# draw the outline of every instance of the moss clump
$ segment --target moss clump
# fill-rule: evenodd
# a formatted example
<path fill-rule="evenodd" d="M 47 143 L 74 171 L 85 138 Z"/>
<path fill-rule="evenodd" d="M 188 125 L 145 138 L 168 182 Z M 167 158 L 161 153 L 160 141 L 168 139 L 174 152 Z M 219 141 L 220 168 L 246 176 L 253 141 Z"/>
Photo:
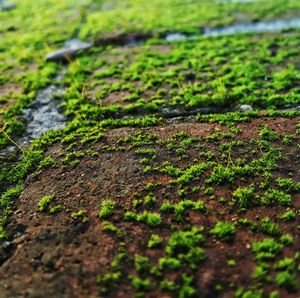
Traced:
<path fill-rule="evenodd" d="M 98 214 L 99 218 L 102 219 L 106 219 L 110 217 L 113 213 L 116 207 L 116 203 L 112 200 L 108 199 L 109 200 L 104 200 L 101 204 L 101 210 Z"/>
<path fill-rule="evenodd" d="M 53 195 L 47 195 L 43 197 L 39 200 L 39 201 L 37 205 L 37 210 L 41 212 L 46 211 L 51 202 L 54 200 L 55 196 Z"/>
<path fill-rule="evenodd" d="M 279 253 L 282 249 L 283 245 L 272 238 L 266 238 L 261 241 L 252 243 L 252 250 L 255 254 L 257 260 L 274 259 Z"/>
<path fill-rule="evenodd" d="M 234 225 L 227 222 L 218 221 L 215 225 L 213 229 L 210 230 L 210 233 L 214 235 L 218 238 L 222 240 L 227 242 L 232 241 L 235 234 L 236 230 Z"/>

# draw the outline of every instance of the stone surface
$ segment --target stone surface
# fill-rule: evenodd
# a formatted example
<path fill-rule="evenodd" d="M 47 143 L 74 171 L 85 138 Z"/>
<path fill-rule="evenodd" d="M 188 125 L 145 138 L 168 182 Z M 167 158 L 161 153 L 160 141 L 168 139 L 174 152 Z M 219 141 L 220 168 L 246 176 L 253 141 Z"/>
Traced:
<path fill-rule="evenodd" d="M 253 111 L 253 109 L 251 105 L 241 105 L 237 107 L 237 110 L 243 112 L 248 112 Z"/>
<path fill-rule="evenodd" d="M 94 45 L 91 43 L 84 42 L 77 39 L 72 39 L 66 42 L 65 43 L 64 48 L 60 49 L 57 50 L 50 53 L 46 56 L 46 61 L 61 62 L 69 62 L 77 56 L 80 51 L 85 51 L 89 49 Z"/>

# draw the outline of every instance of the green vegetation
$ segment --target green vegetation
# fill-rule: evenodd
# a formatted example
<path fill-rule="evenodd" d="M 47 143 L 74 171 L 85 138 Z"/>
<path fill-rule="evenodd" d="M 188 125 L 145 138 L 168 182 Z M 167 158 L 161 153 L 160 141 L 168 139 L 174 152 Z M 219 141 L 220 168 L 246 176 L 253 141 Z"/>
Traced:
<path fill-rule="evenodd" d="M 87 217 L 86 212 L 85 210 L 80 210 L 76 212 L 72 212 L 71 214 L 71 218 L 76 219 L 74 220 L 79 220 L 83 223 L 85 223 L 89 222 L 89 218 Z"/>
<path fill-rule="evenodd" d="M 127 211 L 124 215 L 124 219 L 130 221 L 144 222 L 145 223 L 150 226 L 155 227 L 160 226 L 162 222 L 162 221 L 161 217 L 159 213 L 152 213 L 144 211 L 143 213 L 139 214 L 137 214 L 133 212 Z"/>
<path fill-rule="evenodd" d="M 274 141 L 278 138 L 277 137 L 274 131 L 273 131 L 266 126 L 265 126 L 260 130 L 259 135 L 262 140 L 270 141 Z"/>
<path fill-rule="evenodd" d="M 106 297 L 132 296 L 203 297 L 235 296 L 242 298 L 282 297 L 299 294 L 299 236 L 299 139 L 300 135 L 299 106 L 299 61 L 300 31 L 296 28 L 280 32 L 236 34 L 221 36 L 203 36 L 204 30 L 243 21 L 252 22 L 282 19 L 289 20 L 300 15 L 299 0 L 280 0 L 260 1 L 258 5 L 236 1 L 212 1 L 154 0 L 148 3 L 142 0 L 114 1 L 91 0 L 39 1 L 38 5 L 33 1 L 23 0 L 11 11 L 0 11 L 0 36 L 0 263 L 9 267 L 11 254 L 19 254 L 18 243 L 24 245 L 24 262 L 35 274 L 60 272 L 64 279 L 70 257 L 75 296 L 90 295 L 88 286 L 96 280 L 99 286 L 99 295 Z M 27 145 L 21 145 L 31 120 L 26 115 L 36 108 L 35 99 L 41 90 L 54 84 L 64 90 L 63 95 L 55 94 L 52 102 L 66 117 L 66 128 L 47 132 Z M 93 48 L 62 64 L 45 61 L 45 56 L 73 38 L 96 42 Z M 51 249 L 52 241 L 59 247 L 59 254 L 66 256 L 45 269 L 43 261 L 48 257 L 41 243 L 44 238 Z M 186 39 L 170 42 L 165 38 L 167 33 L 186 34 Z M 56 194 L 39 197 L 36 186 L 49 189 Z M 38 256 L 27 248 L 40 240 Z M 81 286 L 78 277 L 83 278 L 86 293 L 76 293 Z M 41 233 L 45 217 L 50 236 Z M 31 229 L 32 217 L 38 211 L 33 224 L 40 229 Z M 20 272 L 18 283 L 26 280 Z M 9 282 L 15 285 L 15 277 L 11 276 Z M 239 111 L 247 104 L 249 111 Z M 31 213 L 31 202 L 37 205 Z M 98 296 L 94 285 L 92 295 Z M 93 253 L 97 259 L 90 260 Z"/>
<path fill-rule="evenodd" d="M 177 221 L 182 221 L 187 210 L 192 209 L 190 210 L 198 211 L 204 213 L 206 213 L 206 208 L 204 202 L 200 200 L 199 201 L 195 201 L 184 199 L 186 200 L 183 200 L 177 204 L 171 204 L 171 203 L 167 201 L 162 203 L 161 208 L 160 206 L 160 211 L 164 213 L 174 213 L 175 219 Z"/>
<path fill-rule="evenodd" d="M 44 211 L 46 211 L 47 208 L 54 199 L 56 197 L 53 195 L 47 195 L 43 197 L 39 200 L 39 201 L 37 205 L 37 210 L 41 212 Z"/>
<path fill-rule="evenodd" d="M 244 208 L 252 206 L 256 204 L 254 193 L 255 190 L 253 184 L 252 186 L 244 188 L 237 188 L 233 193 L 233 197 L 234 201 L 240 208 Z"/>
<path fill-rule="evenodd" d="M 202 233 L 202 229 L 194 227 L 188 231 L 181 231 L 173 233 L 170 238 L 167 244 L 165 249 L 166 257 L 160 259 L 159 262 L 160 267 L 165 268 L 169 268 L 176 269 L 186 266 L 192 269 L 196 269 L 197 265 L 205 260 L 205 251 L 198 246 L 204 242 L 204 237 Z"/>
<path fill-rule="evenodd" d="M 235 234 L 235 226 L 227 222 L 224 222 L 218 221 L 210 232 L 210 233 L 214 235 L 220 239 L 224 241 L 232 241 Z"/>
<path fill-rule="evenodd" d="M 112 200 L 104 200 L 101 204 L 101 210 L 98 215 L 100 219 L 106 219 L 110 217 L 113 213 L 116 207 L 116 203 Z"/>
<path fill-rule="evenodd" d="M 152 234 L 149 240 L 147 245 L 149 249 L 150 248 L 153 248 L 158 247 L 162 244 L 162 240 L 160 236 L 156 234 Z"/>
<path fill-rule="evenodd" d="M 102 222 L 103 226 L 103 230 L 109 232 L 111 232 L 117 235 L 117 237 L 121 237 L 123 236 L 123 232 L 114 225 L 111 223 L 107 221 L 104 221 Z"/>
<path fill-rule="evenodd" d="M 281 191 L 279 191 L 275 189 L 269 189 L 264 195 L 262 198 L 262 203 L 265 205 L 272 205 L 276 204 L 286 206 L 292 205 L 292 199 L 291 195 L 285 193 Z"/>
<path fill-rule="evenodd" d="M 57 205 L 56 205 L 50 208 L 49 213 L 52 214 L 56 214 L 62 211 L 63 210 L 63 206 L 59 204 Z"/>
<path fill-rule="evenodd" d="M 265 239 L 259 242 L 254 242 L 252 245 L 252 249 L 256 256 L 256 259 L 260 260 L 269 259 L 274 259 L 279 253 L 282 250 L 283 246 L 283 245 L 279 243 L 275 240 L 272 238 L 265 238 Z"/>

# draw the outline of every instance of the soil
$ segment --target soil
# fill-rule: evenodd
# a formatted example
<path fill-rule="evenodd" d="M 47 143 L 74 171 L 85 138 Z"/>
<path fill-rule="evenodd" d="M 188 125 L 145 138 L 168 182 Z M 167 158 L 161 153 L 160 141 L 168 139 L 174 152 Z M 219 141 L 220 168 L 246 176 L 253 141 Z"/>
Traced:
<path fill-rule="evenodd" d="M 153 192 L 159 203 L 167 199 L 176 203 L 180 200 L 169 176 L 158 173 L 143 173 L 143 166 L 139 162 L 140 156 L 135 152 L 136 148 L 127 147 L 124 151 L 103 150 L 103 145 L 118 146 L 120 138 L 134 134 L 141 129 L 119 128 L 107 132 L 104 140 L 93 144 L 93 149 L 99 154 L 95 156 L 86 156 L 74 167 L 48 169 L 40 174 L 30 176 L 26 181 L 26 185 L 16 205 L 16 210 L 10 219 L 7 227 L 12 245 L 0 269 L 0 297 L 102 297 L 101 288 L 96 281 L 96 276 L 109 272 L 110 265 L 119 250 L 119 239 L 114 235 L 103 230 L 103 224 L 97 215 L 104 200 L 114 199 L 119 207 L 110 220 L 124 233 L 123 240 L 128 254 L 121 270 L 125 277 L 134 274 L 135 270 L 130 261 L 136 254 L 148 256 L 151 264 L 155 265 L 164 254 L 161 248 L 151 249 L 147 248 L 146 243 L 152 233 L 159 234 L 165 244 L 173 230 L 181 229 L 184 225 L 175 221 L 170 214 L 162 215 L 163 225 L 158 228 L 151 228 L 147 224 L 124 221 L 122 217 L 122 209 L 130 209 L 134 197 L 144 192 L 145 185 L 151 181 L 161 183 L 161 187 Z M 247 287 L 253 284 L 251 276 L 256 263 L 250 244 L 266 237 L 262 234 L 243 227 L 238 228 L 234 240 L 229 244 L 209 235 L 209 231 L 217 220 L 233 221 L 240 216 L 228 203 L 221 203 L 202 194 L 196 193 L 190 196 L 194 200 L 201 196 L 210 212 L 206 215 L 193 211 L 186 212 L 185 221 L 195 226 L 203 226 L 206 237 L 204 248 L 207 259 L 195 271 L 195 287 L 202 297 L 234 297 L 234 290 L 230 288 L 230 284 Z M 299 122 L 299 118 L 289 118 L 257 119 L 237 125 L 242 131 L 236 137 L 247 144 L 246 151 L 251 147 L 249 141 L 258 139 L 258 130 L 266 124 L 280 136 L 295 134 L 295 125 Z M 143 134 L 155 134 L 160 141 L 165 141 L 180 131 L 188 133 L 191 137 L 204 138 L 218 131 L 228 132 L 230 128 L 214 123 L 184 123 L 143 129 Z M 274 177 L 286 177 L 288 172 L 293 174 L 293 180 L 300 181 L 299 167 L 299 136 L 289 145 L 283 145 L 282 150 L 292 158 L 281 161 L 278 169 L 272 172 Z M 293 244 L 284 248 L 280 256 L 291 257 L 300 249 L 300 238 L 297 229 L 298 221 L 279 222 L 282 234 L 291 233 L 294 238 Z M 273 219 L 290 208 L 280 207 L 249 208 L 242 216 L 250 220 L 257 221 L 267 216 Z M 185 167 L 187 162 L 197 158 L 196 152 L 193 148 L 189 149 L 189 159 L 181 159 L 167 152 L 160 144 L 153 145 L 158 153 L 157 165 L 167 160 L 171 161 L 181 168 Z M 37 211 L 37 205 L 41 197 L 50 194 L 55 194 L 53 205 L 61 204 L 64 209 L 55 215 Z M 123 278 L 106 293 L 104 297 L 134 297 L 134 290 Z M 229 201 L 233 189 L 246 184 L 238 178 L 233 185 L 229 184 L 215 186 L 215 195 Z M 144 297 L 171 297 L 169 293 L 152 288 Z M 72 217 L 70 213 L 85 210 L 88 222 Z M 179 277 L 178 271 L 167 271 L 164 276 L 177 282 Z M 297 297 L 300 292 L 290 293 L 284 289 L 280 289 L 281 297 Z M 56 145 L 48 151 L 58 159 L 61 146 Z M 218 152 L 218 141 L 207 144 L 212 151 Z M 300 208 L 300 197 L 299 193 L 294 196 L 294 206 Z M 274 291 L 274 284 L 266 284 L 263 288 L 268 292 Z M 203 186 L 204 178 L 193 182 L 193 186 Z M 236 260 L 236 266 L 229 267 L 226 262 L 231 259 Z M 222 285 L 224 289 L 221 294 L 215 288 L 216 283 Z M 236 152 L 233 159 L 241 157 L 241 153 Z M 273 146 L 279 146 L 275 141 Z"/>

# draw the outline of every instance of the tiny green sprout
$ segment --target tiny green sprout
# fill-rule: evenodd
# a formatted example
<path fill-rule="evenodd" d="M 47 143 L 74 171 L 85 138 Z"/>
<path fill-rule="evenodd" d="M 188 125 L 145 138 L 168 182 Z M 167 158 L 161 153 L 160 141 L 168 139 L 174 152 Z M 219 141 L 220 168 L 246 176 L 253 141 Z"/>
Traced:
<path fill-rule="evenodd" d="M 233 193 L 233 199 L 234 201 L 239 207 L 244 208 L 252 206 L 256 204 L 257 203 L 255 199 L 254 193 L 255 189 L 254 186 L 249 186 L 251 187 L 241 188 L 237 188 Z"/>
<path fill-rule="evenodd" d="M 133 209 L 134 208 L 136 208 L 143 204 L 143 200 L 141 199 L 134 199 L 132 202 Z"/>
<path fill-rule="evenodd" d="M 208 187 L 204 190 L 204 194 L 211 195 L 213 195 L 214 191 L 215 191 L 213 187 Z"/>
<path fill-rule="evenodd" d="M 142 222 L 147 224 L 148 226 L 152 227 L 156 227 L 160 225 L 161 225 L 162 221 L 161 217 L 159 213 L 153 213 L 145 211 L 143 213 L 139 214 L 129 211 L 126 211 L 124 215 L 124 219 L 130 221 Z"/>
<path fill-rule="evenodd" d="M 252 250 L 256 256 L 257 260 L 274 259 L 281 251 L 283 247 L 283 245 L 272 238 L 266 238 L 261 241 L 255 242 L 252 245 Z"/>
<path fill-rule="evenodd" d="M 286 192 L 279 191 L 271 188 L 267 190 L 263 196 L 262 195 L 261 201 L 263 205 L 272 206 L 270 205 L 278 204 L 282 206 L 291 206 L 292 204 L 292 196 L 289 194 L 284 193 Z"/>
<path fill-rule="evenodd" d="M 236 261 L 234 259 L 231 259 L 227 260 L 227 265 L 231 267 L 237 266 L 236 265 Z"/>
<path fill-rule="evenodd" d="M 101 275 L 97 275 L 96 280 L 97 283 L 101 285 L 101 292 L 103 293 L 107 293 L 110 287 L 116 283 L 118 281 L 119 281 L 122 275 L 123 274 L 119 271 L 116 272 L 108 273 Z"/>
<path fill-rule="evenodd" d="M 272 223 L 269 217 L 266 217 L 262 219 L 262 222 L 259 228 L 260 230 L 261 231 L 267 234 L 272 235 L 278 235 L 280 232 L 279 225 L 275 223 Z"/>
<path fill-rule="evenodd" d="M 268 127 L 269 126 L 265 126 L 260 130 L 259 134 L 259 136 L 262 140 L 271 141 L 276 141 L 278 138 L 275 132 Z"/>
<path fill-rule="evenodd" d="M 139 163 L 140 163 L 144 165 L 148 165 L 150 162 L 149 158 L 143 157 L 145 158 L 141 158 L 139 161 Z"/>
<path fill-rule="evenodd" d="M 215 290 L 220 292 L 221 291 L 223 290 L 223 286 L 221 284 L 217 284 L 215 287 Z"/>
<path fill-rule="evenodd" d="M 48 156 L 46 157 L 39 163 L 38 170 L 39 170 L 52 167 L 56 166 L 56 162 L 53 158 L 52 156 Z"/>
<path fill-rule="evenodd" d="M 294 220 L 296 217 L 296 213 L 292 210 L 288 210 L 290 211 L 287 211 L 279 217 L 281 220 L 288 221 Z"/>
<path fill-rule="evenodd" d="M 154 189 L 158 187 L 162 185 L 159 183 L 150 182 L 146 184 L 145 189 L 145 190 L 150 191 L 156 190 Z"/>
<path fill-rule="evenodd" d="M 152 195 L 151 193 L 147 195 L 144 199 L 145 204 L 149 206 L 151 206 L 155 205 L 156 201 L 157 201 L 155 197 L 154 198 L 153 193 Z"/>
<path fill-rule="evenodd" d="M 168 256 L 175 256 L 179 253 L 183 253 L 185 252 L 187 257 L 189 251 L 190 251 L 194 248 L 199 248 L 198 245 L 204 242 L 204 237 L 202 233 L 202 229 L 194 227 L 190 230 L 186 231 L 179 231 L 172 234 L 165 249 L 165 253 L 166 252 Z M 201 258 L 204 257 L 203 252 L 198 251 L 201 255 Z M 181 257 L 185 257 L 184 255 Z"/>
<path fill-rule="evenodd" d="M 102 223 L 103 227 L 103 231 L 105 231 L 110 232 L 116 234 L 117 237 L 121 237 L 123 236 L 123 232 L 121 230 L 111 223 L 107 221 L 103 221 Z"/>
<path fill-rule="evenodd" d="M 171 291 L 175 291 L 178 287 L 178 285 L 172 281 L 168 280 L 162 280 L 159 284 L 159 288 L 162 290 Z"/>
<path fill-rule="evenodd" d="M 255 267 L 254 273 L 253 271 L 252 277 L 261 282 L 267 282 L 271 281 L 269 273 L 269 267 L 270 267 L 267 263 L 261 262 Z"/>
<path fill-rule="evenodd" d="M 156 154 L 156 150 L 152 148 L 146 148 L 148 149 L 143 148 L 139 148 L 141 149 L 138 149 L 135 151 L 136 153 L 145 155 L 149 156 L 153 159 L 155 158 Z"/>
<path fill-rule="evenodd" d="M 195 296 L 196 291 L 193 287 L 192 285 L 193 281 L 193 276 L 189 276 L 185 274 L 183 274 L 181 275 L 182 281 L 182 285 L 180 289 L 179 290 L 179 296 L 180 298 L 187 297 L 191 297 Z"/>
<path fill-rule="evenodd" d="M 149 225 L 149 226 L 154 227 L 161 225 L 162 221 L 160 214 L 156 213 L 145 212 L 143 214 L 139 215 L 138 216 L 138 221 L 140 221 L 144 222 Z"/>
<path fill-rule="evenodd" d="M 144 167 L 143 171 L 144 173 L 148 173 L 151 172 L 152 169 L 151 166 L 147 165 L 148 166 Z"/>
<path fill-rule="evenodd" d="M 275 269 L 286 270 L 292 271 L 294 269 L 295 265 L 294 259 L 292 258 L 285 258 L 281 260 L 280 260 L 276 263 L 274 267 Z"/>
<path fill-rule="evenodd" d="M 80 210 L 76 212 L 72 212 L 71 215 L 71 217 L 74 219 L 79 219 L 84 223 L 88 222 L 89 220 L 89 219 L 86 215 L 86 211 L 84 210 Z"/>
<path fill-rule="evenodd" d="M 162 240 L 160 236 L 156 234 L 152 234 L 150 237 L 149 242 L 148 240 L 147 247 L 150 248 L 155 248 L 160 246 L 162 242 Z"/>
<path fill-rule="evenodd" d="M 280 242 L 285 245 L 291 245 L 293 242 L 293 236 L 290 234 L 285 234 L 280 237 Z"/>
<path fill-rule="evenodd" d="M 235 227 L 233 224 L 226 222 L 218 221 L 215 225 L 213 229 L 211 229 L 210 233 L 214 235 L 218 238 L 222 240 L 227 242 L 232 241 L 236 231 Z"/>
<path fill-rule="evenodd" d="M 55 196 L 53 195 L 47 195 L 43 197 L 39 200 L 37 207 L 37 210 L 41 212 L 45 211 L 52 201 L 54 200 Z"/>
<path fill-rule="evenodd" d="M 277 291 L 273 291 L 269 294 L 269 298 L 280 298 L 280 296 L 278 292 Z"/>
<path fill-rule="evenodd" d="M 238 298 L 263 298 L 263 291 L 261 290 L 250 290 L 252 289 L 246 290 L 245 291 L 243 287 L 240 288 L 238 288 L 235 294 L 235 297 Z"/>
<path fill-rule="evenodd" d="M 293 135 L 284 135 L 282 140 L 283 144 L 288 145 L 292 144 L 294 137 Z"/>
<path fill-rule="evenodd" d="M 101 209 L 99 213 L 98 212 L 98 217 L 101 219 L 106 219 L 110 217 L 113 213 L 116 207 L 116 203 L 112 200 L 108 199 L 109 200 L 104 200 L 101 204 Z"/>
<path fill-rule="evenodd" d="M 222 204 L 226 202 L 225 198 L 223 197 L 219 197 L 218 199 L 221 204 L 222 202 Z"/>
<path fill-rule="evenodd" d="M 132 286 L 137 290 L 140 291 L 146 291 L 150 289 L 151 282 L 150 279 L 142 279 L 138 277 L 131 277 Z"/>
<path fill-rule="evenodd" d="M 283 272 L 279 272 L 276 276 L 276 283 L 277 283 L 279 287 L 283 287 L 284 288 L 290 292 L 295 292 L 299 287 L 299 285 L 297 281 L 297 277 L 295 274 L 288 271 L 281 271 Z"/>
<path fill-rule="evenodd" d="M 290 178 L 277 178 L 276 181 L 276 183 L 280 189 L 281 188 L 284 191 L 288 192 L 295 189 L 292 188 L 294 188 L 294 184 L 292 179 Z"/>
<path fill-rule="evenodd" d="M 137 272 L 141 273 L 149 271 L 150 267 L 150 265 L 149 258 L 147 257 L 142 256 L 138 255 L 135 255 L 135 268 Z"/>
<path fill-rule="evenodd" d="M 59 204 L 60 205 L 56 205 L 50 208 L 49 213 L 51 214 L 55 214 L 60 212 L 61 210 L 62 212 L 63 206 Z"/>
<path fill-rule="evenodd" d="M 159 259 L 159 268 L 165 268 L 174 269 L 178 269 L 182 267 L 180 260 L 176 259 L 178 258 L 168 257 L 164 257 Z"/>

